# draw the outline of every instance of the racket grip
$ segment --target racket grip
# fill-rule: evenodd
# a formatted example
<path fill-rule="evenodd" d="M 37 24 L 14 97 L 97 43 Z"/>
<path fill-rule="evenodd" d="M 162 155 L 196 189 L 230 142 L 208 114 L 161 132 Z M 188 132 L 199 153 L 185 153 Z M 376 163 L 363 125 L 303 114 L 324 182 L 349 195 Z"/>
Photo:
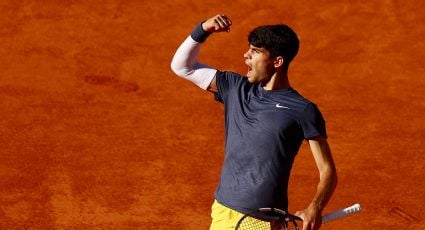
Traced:
<path fill-rule="evenodd" d="M 360 204 L 357 203 L 349 207 L 339 210 L 330 213 L 322 217 L 322 223 L 325 223 L 338 218 L 348 215 L 356 213 L 362 210 Z"/>

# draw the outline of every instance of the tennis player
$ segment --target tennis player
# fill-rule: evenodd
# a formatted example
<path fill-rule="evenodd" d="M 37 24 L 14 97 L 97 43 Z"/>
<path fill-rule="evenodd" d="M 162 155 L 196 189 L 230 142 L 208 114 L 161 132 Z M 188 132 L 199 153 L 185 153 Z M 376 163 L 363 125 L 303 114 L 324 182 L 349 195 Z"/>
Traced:
<path fill-rule="evenodd" d="M 224 104 L 225 114 L 225 157 L 219 183 L 215 193 L 215 200 L 212 206 L 210 230 L 234 229 L 236 223 L 244 214 L 263 207 L 272 207 L 287 210 L 288 206 L 287 188 L 293 161 L 304 139 L 308 142 L 320 175 L 317 190 L 308 206 L 294 214 L 303 219 L 303 230 L 319 229 L 321 222 L 321 213 L 331 196 L 337 181 L 336 169 L 327 140 L 325 122 L 317 106 L 300 95 L 288 82 L 288 67 L 298 51 L 299 41 L 295 32 L 284 24 L 257 27 L 251 31 L 248 37 L 249 48 L 243 56 L 248 69 L 245 76 L 232 72 L 219 70 L 199 62 L 198 57 L 201 47 L 211 33 L 229 32 L 232 23 L 228 16 L 220 14 L 199 23 L 177 50 L 172 60 L 171 69 L 179 76 L 192 82 L 201 88 L 214 93 L 216 100 Z"/>

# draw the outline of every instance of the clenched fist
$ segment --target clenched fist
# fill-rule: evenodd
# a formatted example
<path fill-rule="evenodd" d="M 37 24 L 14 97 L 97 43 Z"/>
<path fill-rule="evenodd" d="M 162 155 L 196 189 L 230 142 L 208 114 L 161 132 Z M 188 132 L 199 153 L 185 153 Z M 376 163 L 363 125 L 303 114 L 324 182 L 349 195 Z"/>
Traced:
<path fill-rule="evenodd" d="M 203 30 L 209 32 L 224 32 L 222 31 L 229 32 L 230 30 L 230 26 L 232 25 L 232 21 L 226 16 L 223 14 L 219 14 L 205 21 L 202 25 Z"/>

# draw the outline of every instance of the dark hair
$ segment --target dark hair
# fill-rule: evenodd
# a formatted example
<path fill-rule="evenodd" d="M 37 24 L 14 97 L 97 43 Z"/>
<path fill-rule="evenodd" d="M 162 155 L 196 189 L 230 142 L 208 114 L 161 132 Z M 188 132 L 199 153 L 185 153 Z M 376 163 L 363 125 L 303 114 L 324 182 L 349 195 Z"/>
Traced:
<path fill-rule="evenodd" d="M 264 48 L 270 53 L 271 57 L 275 57 L 280 56 L 284 57 L 286 65 L 288 65 L 296 55 L 298 51 L 299 47 L 299 42 L 298 38 L 296 34 L 289 26 L 282 24 L 276 25 L 267 25 L 258 27 L 251 31 L 248 37 L 248 42 L 255 47 Z"/>

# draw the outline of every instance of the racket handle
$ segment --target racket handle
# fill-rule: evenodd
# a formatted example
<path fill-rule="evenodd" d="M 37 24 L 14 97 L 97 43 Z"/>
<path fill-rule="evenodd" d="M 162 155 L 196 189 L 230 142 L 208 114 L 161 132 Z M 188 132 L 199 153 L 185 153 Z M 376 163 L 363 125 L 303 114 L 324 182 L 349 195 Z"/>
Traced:
<path fill-rule="evenodd" d="M 359 203 L 355 204 L 346 208 L 335 211 L 325 215 L 325 216 L 322 217 L 322 223 L 325 223 L 335 219 L 339 218 L 352 214 L 356 213 L 360 211 L 361 211 L 361 207 Z"/>

